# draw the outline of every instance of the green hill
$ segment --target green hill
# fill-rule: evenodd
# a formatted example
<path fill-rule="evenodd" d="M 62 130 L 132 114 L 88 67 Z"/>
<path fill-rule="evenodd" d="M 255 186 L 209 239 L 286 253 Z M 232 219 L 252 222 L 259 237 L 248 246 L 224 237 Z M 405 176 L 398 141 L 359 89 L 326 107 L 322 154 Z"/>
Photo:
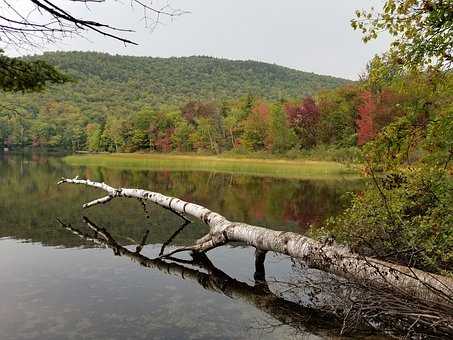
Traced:
<path fill-rule="evenodd" d="M 140 150 L 154 147 L 158 150 L 219 150 L 229 149 L 242 132 L 236 128 L 244 129 L 248 125 L 250 138 L 261 138 L 259 145 L 265 143 L 261 132 L 267 123 L 254 124 L 260 119 L 250 114 L 260 111 L 264 120 L 273 104 L 280 107 L 280 115 L 283 120 L 272 125 L 284 127 L 286 119 L 281 99 L 301 99 L 324 88 L 333 88 L 348 82 L 347 80 L 289 69 L 281 66 L 252 61 L 235 61 L 205 57 L 160 58 L 118 56 L 89 52 L 54 52 L 26 58 L 44 60 L 54 65 L 75 80 L 62 85 L 51 85 L 44 92 L 24 93 L 0 93 L 0 142 L 18 146 L 33 146 L 62 147 L 76 150 L 87 149 L 99 151 L 106 150 Z M 19 114 L 11 114 L 11 110 Z"/>
<path fill-rule="evenodd" d="M 344 84 L 348 80 L 304 72 L 272 64 L 253 61 L 236 61 L 202 56 L 162 58 L 121 56 L 90 52 L 51 52 L 31 57 L 45 60 L 76 79 L 77 83 L 51 89 L 50 94 L 57 99 L 73 100 L 76 94 L 78 101 L 90 103 L 121 100 L 130 103 L 137 101 L 151 105 L 162 104 L 182 104 L 190 100 L 211 100 L 236 99 L 249 93 L 268 99 L 295 98 L 314 93 L 323 88 L 331 88 Z"/>

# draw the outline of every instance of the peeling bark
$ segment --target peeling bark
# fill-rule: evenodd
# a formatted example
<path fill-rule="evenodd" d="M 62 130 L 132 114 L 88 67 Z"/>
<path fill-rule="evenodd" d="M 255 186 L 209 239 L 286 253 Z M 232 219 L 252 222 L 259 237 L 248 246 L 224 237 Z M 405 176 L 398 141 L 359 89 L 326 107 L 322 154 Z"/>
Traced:
<path fill-rule="evenodd" d="M 327 245 L 302 235 L 291 232 L 277 231 L 270 229 L 239 222 L 230 221 L 223 216 L 202 206 L 164 195 L 159 193 L 141 189 L 115 188 L 103 183 L 80 179 L 76 178 L 72 179 L 62 179 L 58 184 L 65 183 L 80 184 L 102 189 L 109 195 L 83 205 L 84 208 L 106 203 L 116 197 L 126 197 L 147 200 L 155 203 L 180 215 L 190 216 L 204 222 L 209 228 L 209 232 L 201 238 L 192 246 L 182 247 L 160 257 L 167 257 L 179 252 L 186 251 L 205 252 L 229 242 L 238 242 L 255 247 L 260 253 L 270 251 L 284 254 L 302 261 L 308 266 L 353 279 L 393 288 L 404 294 L 409 298 L 414 296 L 426 300 L 441 300 L 453 302 L 453 279 L 432 274 L 419 270 L 382 261 L 352 253 L 347 247 L 336 245 Z"/>

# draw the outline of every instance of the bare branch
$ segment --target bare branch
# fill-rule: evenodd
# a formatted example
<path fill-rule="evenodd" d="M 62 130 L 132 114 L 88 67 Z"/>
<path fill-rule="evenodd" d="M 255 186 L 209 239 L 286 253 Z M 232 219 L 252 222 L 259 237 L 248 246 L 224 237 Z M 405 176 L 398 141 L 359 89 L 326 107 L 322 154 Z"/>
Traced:
<path fill-rule="evenodd" d="M 126 44 L 138 45 L 137 43 L 125 37 L 123 33 L 133 33 L 131 29 L 112 26 L 102 21 L 95 21 L 74 15 L 67 9 L 62 6 L 57 6 L 55 1 L 43 0 L 28 0 L 29 4 L 26 9 L 21 8 L 9 0 L 0 0 L 0 43 L 5 47 L 13 47 L 17 49 L 35 48 L 61 39 L 69 36 L 80 35 L 85 31 L 91 31 Z M 189 12 L 181 10 L 174 9 L 166 3 L 160 7 L 156 1 L 146 0 L 130 0 L 131 5 L 135 4 L 143 9 L 143 15 L 146 22 L 151 24 L 153 30 L 161 21 L 163 17 L 171 19 Z M 108 2 L 104 0 L 69 0 L 74 3 L 80 3 L 87 7 L 89 3 L 94 6 Z M 113 1 L 108 1 L 113 5 L 114 5 Z"/>
<path fill-rule="evenodd" d="M 167 241 L 163 243 L 160 251 L 159 256 L 163 255 L 165 249 L 181 231 L 189 224 L 191 223 L 186 221 L 170 236 L 170 237 Z"/>

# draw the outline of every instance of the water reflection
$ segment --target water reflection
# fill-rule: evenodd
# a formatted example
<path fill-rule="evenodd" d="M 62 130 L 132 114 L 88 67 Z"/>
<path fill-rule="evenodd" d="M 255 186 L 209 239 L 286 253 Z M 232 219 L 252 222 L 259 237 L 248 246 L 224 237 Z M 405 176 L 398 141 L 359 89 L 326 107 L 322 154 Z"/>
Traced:
<path fill-rule="evenodd" d="M 398 324 L 402 335 L 414 322 L 406 317 L 397 319 L 394 314 L 384 314 L 376 301 L 383 297 L 381 291 L 357 295 L 358 289 L 332 275 L 309 269 L 302 270 L 286 257 L 269 254 L 266 260 L 266 277 L 262 260 L 253 269 L 253 251 L 249 248 L 222 247 L 209 252 L 211 260 L 204 256 L 192 258 L 155 260 L 168 238 L 181 226 L 180 218 L 156 206 L 147 205 L 145 215 L 140 202 L 129 199 L 116 199 L 107 205 L 81 212 L 81 204 L 99 197 L 99 191 L 73 186 L 58 187 L 55 182 L 61 177 L 84 176 L 120 187 L 143 187 L 204 205 L 230 219 L 269 226 L 278 229 L 303 232 L 308 224 L 317 224 L 342 210 L 342 196 L 345 192 L 359 190 L 363 183 L 347 181 L 307 181 L 239 176 L 220 174 L 110 170 L 101 168 L 73 168 L 66 165 L 57 157 L 38 155 L 0 155 L 0 282 L 1 293 L 0 316 L 1 339 L 186 339 L 284 339 L 297 338 L 318 339 L 337 335 L 342 329 L 362 336 L 357 320 L 372 328 L 384 324 L 384 332 L 391 332 Z M 179 245 L 191 244 L 206 232 L 206 226 L 195 222 L 176 235 L 171 243 Z M 350 329 L 342 323 L 344 313 L 371 306 L 372 319 L 353 319 Z M 86 234 L 82 213 L 109 231 L 110 241 L 101 238 L 100 233 Z M 56 220 L 57 216 L 62 220 L 77 237 L 60 227 Z M 142 243 L 145 231 L 149 230 L 148 241 Z M 141 266 L 131 266 L 129 260 L 136 262 Z M 111 249 L 120 256 L 111 256 Z M 22 239 L 36 243 L 21 243 Z M 129 246 L 139 244 L 138 250 Z M 225 273 L 234 273 L 234 278 Z"/>
<path fill-rule="evenodd" d="M 166 257 L 162 259 L 158 257 L 153 259 L 141 254 L 142 244 L 131 250 L 119 244 L 105 228 L 98 226 L 87 218 L 83 217 L 86 224 L 92 230 L 91 234 L 72 227 L 60 221 L 64 228 L 84 240 L 113 250 L 115 256 L 125 257 L 141 266 L 159 271 L 169 275 L 176 276 L 181 279 L 195 282 L 208 291 L 219 293 L 235 300 L 253 306 L 274 319 L 260 327 L 274 330 L 283 326 L 290 326 L 298 336 L 307 335 L 338 335 L 342 328 L 342 319 L 335 313 L 316 308 L 305 306 L 303 304 L 288 300 L 272 292 L 266 280 L 264 263 L 265 259 L 264 253 L 256 253 L 254 283 L 253 285 L 235 279 L 216 267 L 204 253 L 191 253 L 191 259 L 183 259 L 175 257 Z M 360 329 L 354 329 L 355 335 L 360 334 Z"/>
<path fill-rule="evenodd" d="M 377 338 L 377 334 L 384 334 L 417 338 L 451 336 L 452 332 L 448 319 L 439 319 L 436 327 L 430 329 L 420 322 L 421 315 L 413 315 L 423 301 L 414 299 L 412 306 L 405 295 L 384 287 L 369 286 L 364 283 L 352 281 L 320 271 L 308 269 L 301 263 L 293 259 L 289 279 L 272 279 L 272 289 L 266 280 L 265 265 L 266 252 L 256 250 L 255 254 L 254 283 L 250 284 L 233 278 L 214 265 L 205 253 L 190 253 L 191 258 L 187 259 L 171 256 L 159 257 L 157 253 L 152 257 L 141 254 L 148 231 L 135 249 L 129 249 L 117 242 L 106 229 L 97 225 L 86 217 L 82 217 L 91 233 L 80 230 L 60 222 L 64 228 L 84 240 L 112 250 L 115 256 L 127 258 L 138 265 L 189 281 L 195 282 L 208 291 L 217 293 L 255 308 L 263 315 L 267 315 L 271 319 L 261 318 L 260 329 L 273 332 L 282 327 L 290 328 L 297 337 L 318 335 L 324 337 L 343 335 Z M 450 315 L 449 306 L 440 304 L 431 308 L 444 308 L 444 315 Z M 423 308 L 426 313 L 430 313 L 430 307 L 425 304 Z M 381 305 L 384 301 L 391 306 Z"/>
<path fill-rule="evenodd" d="M 277 320 L 283 325 L 289 325 L 299 330 L 314 329 L 318 332 L 324 328 L 338 330 L 340 322 L 334 314 L 327 313 L 286 300 L 272 293 L 265 279 L 264 256 L 255 261 L 255 282 L 253 286 L 241 281 L 234 279 L 216 267 L 204 253 L 191 253 L 191 259 L 187 260 L 174 257 L 158 258 L 152 259 L 141 254 L 142 247 L 138 246 L 134 251 L 120 245 L 105 228 L 98 227 L 95 223 L 84 217 L 86 222 L 95 233 L 92 235 L 62 223 L 65 228 L 82 239 L 112 249 L 115 256 L 123 256 L 144 267 L 158 270 L 167 274 L 177 276 L 184 280 L 195 281 L 205 289 L 222 294 L 249 304 L 268 314 Z M 192 267 L 197 267 L 205 271 L 196 270 Z"/>
<path fill-rule="evenodd" d="M 120 187 L 143 187 L 204 205 L 232 219 L 288 230 L 303 231 L 309 223 L 317 223 L 341 210 L 341 194 L 360 187 L 360 183 L 333 181 L 322 182 L 183 172 L 122 171 L 99 168 L 73 168 L 64 164 L 58 156 L 34 155 L 0 155 L 0 288 L 3 293 L 0 305 L 0 327 L 3 339 L 51 339 L 72 338 L 103 339 L 154 338 L 174 339 L 189 338 L 206 339 L 285 338 L 300 337 L 300 330 L 309 338 L 318 339 L 314 334 L 330 334 L 335 321 L 331 314 L 323 321 L 323 314 L 312 308 L 298 305 L 271 292 L 263 282 L 256 283 L 252 276 L 252 250 L 243 248 L 219 249 L 211 253 L 217 268 L 207 261 L 200 263 L 158 263 L 162 271 L 144 271 L 129 265 L 92 246 L 94 242 L 76 237 L 58 226 L 57 217 L 79 229 L 85 226 L 80 216 L 84 213 L 108 230 L 114 239 L 124 245 L 138 244 L 146 230 L 151 230 L 147 244 L 141 253 L 149 259 L 155 257 L 169 236 L 180 227 L 182 221 L 171 213 L 150 204 L 145 215 L 139 201 L 119 198 L 104 206 L 82 212 L 81 204 L 99 196 L 99 191 L 73 186 L 57 186 L 56 181 L 62 177 L 84 176 Z M 195 222 L 178 234 L 172 243 L 179 245 L 191 244 L 206 232 L 205 225 Z M 271 256 L 267 261 L 267 268 L 271 276 L 285 279 L 292 271 L 289 260 Z M 4 237 L 36 242 L 40 244 L 22 244 Z M 219 267 L 235 273 L 236 280 L 221 271 Z M 196 286 L 180 280 L 182 274 Z M 179 277 L 167 276 L 168 271 Z"/>
<path fill-rule="evenodd" d="M 20 244 L 12 240 L 0 240 L 0 284 L 2 295 L 0 306 L 1 340 L 24 339 L 170 339 L 291 339 L 294 334 L 289 326 L 282 326 L 272 332 L 262 331 L 262 324 L 268 324 L 267 316 L 251 305 L 240 303 L 223 294 L 212 294 L 211 290 L 201 289 L 199 281 L 183 280 L 170 271 L 145 270 L 141 267 L 131 265 L 127 259 L 112 256 L 110 251 L 95 248 L 85 249 L 54 249 L 33 244 Z M 242 277 L 243 282 L 247 282 L 247 259 L 251 256 L 246 250 L 237 249 L 233 253 L 225 249 L 214 252 L 213 257 L 225 267 Z M 160 248 L 148 245 L 142 252 L 151 257 Z M 225 261 L 232 263 L 239 260 L 243 263 L 242 269 L 225 265 Z M 275 262 L 275 270 L 286 272 L 289 268 L 285 265 Z"/>
<path fill-rule="evenodd" d="M 84 243 L 54 228 L 56 215 L 73 223 L 80 223 L 81 203 L 92 199 L 98 195 L 95 190 L 75 188 L 69 186 L 59 187 L 54 184 L 61 177 L 73 177 L 77 175 L 95 180 L 107 182 L 116 187 L 142 187 L 203 205 L 224 215 L 231 220 L 237 220 L 259 225 L 265 225 L 277 229 L 304 232 L 309 224 L 321 224 L 326 217 L 335 215 L 341 211 L 344 205 L 344 194 L 349 191 L 359 190 L 363 184 L 357 181 L 336 180 L 316 181 L 280 179 L 214 173 L 186 172 L 163 172 L 118 170 L 95 167 L 83 168 L 76 168 L 65 165 L 60 158 L 43 155 L 14 155 L 2 154 L 0 163 L 0 237 L 6 236 L 40 242 L 47 245 L 76 246 Z M 105 209 L 96 209 L 89 212 L 90 216 L 109 228 L 116 237 L 128 236 L 137 239 L 145 228 L 152 227 L 154 243 L 162 243 L 169 230 L 176 230 L 180 222 L 168 213 L 153 206 L 148 207 L 151 218 L 146 219 L 141 210 L 139 203 L 125 200 L 115 200 Z M 183 232 L 175 241 L 181 244 L 187 244 L 203 234 L 204 225 L 195 224 Z"/>

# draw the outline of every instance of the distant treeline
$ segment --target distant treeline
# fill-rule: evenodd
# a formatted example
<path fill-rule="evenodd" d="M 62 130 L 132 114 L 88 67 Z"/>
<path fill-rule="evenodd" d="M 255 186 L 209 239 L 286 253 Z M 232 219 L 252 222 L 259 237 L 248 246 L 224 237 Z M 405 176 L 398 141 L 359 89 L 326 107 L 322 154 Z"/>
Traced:
<path fill-rule="evenodd" d="M 199 151 L 218 153 L 229 150 L 244 151 L 267 151 L 275 153 L 283 153 L 293 149 L 308 149 L 320 144 L 334 144 L 338 146 L 351 146 L 356 145 L 358 121 L 357 111 L 360 107 L 360 91 L 354 86 L 349 86 L 320 94 L 317 98 L 307 97 L 301 100 L 287 101 L 269 101 L 250 95 L 234 101 L 217 102 L 213 101 L 191 101 L 179 107 L 153 107 L 145 105 L 138 110 L 130 112 L 115 112 L 91 116 L 72 104 L 55 100 L 51 100 L 39 105 L 10 102 L 20 113 L 7 115 L 3 114 L 0 121 L 0 137 L 5 144 L 13 146 L 56 147 L 79 150 L 119 152 L 131 152 L 144 150 L 162 152 L 178 151 L 183 152 Z M 25 98 L 17 95 L 13 99 Z M 24 106 L 17 108 L 17 104 Z"/>
<path fill-rule="evenodd" d="M 441 88 L 428 97 L 422 91 L 429 86 L 429 79 L 425 74 L 398 75 L 384 84 L 374 83 L 371 75 L 367 81 L 346 84 L 330 89 L 320 90 L 312 95 L 295 96 L 290 90 L 286 98 L 272 99 L 272 95 L 264 96 L 262 92 L 273 93 L 265 86 L 276 83 L 263 81 L 262 90 L 233 98 L 236 83 L 232 83 L 228 97 L 220 96 L 214 99 L 193 99 L 187 94 L 195 89 L 189 88 L 184 90 L 167 84 L 185 74 L 175 66 L 191 69 L 207 68 L 211 71 L 200 72 L 201 78 L 210 72 L 216 75 L 208 79 L 200 79 L 207 89 L 206 81 L 211 80 L 209 87 L 224 86 L 218 79 L 219 69 L 231 78 L 232 74 L 247 67 L 265 68 L 265 70 L 252 72 L 243 79 L 253 83 L 258 76 L 292 78 L 285 73 L 297 72 L 274 65 L 252 62 L 235 62 L 202 57 L 161 59 L 107 56 L 102 53 L 46 53 L 47 59 L 77 78 L 77 82 L 51 88 L 46 92 L 34 94 L 2 94 L 0 110 L 0 141 L 7 145 L 17 146 L 56 147 L 78 150 L 120 152 L 148 151 L 165 152 L 199 152 L 220 153 L 226 151 L 248 152 L 263 151 L 282 154 L 327 145 L 334 147 L 349 147 L 364 144 L 395 119 L 418 110 L 421 121 L 433 111 L 436 103 L 446 101 L 451 94 Z M 160 104 L 145 95 L 156 96 L 152 89 L 146 89 L 145 77 L 160 77 L 166 92 L 159 100 L 165 101 L 166 96 L 171 96 L 167 105 Z M 195 81 L 193 87 L 197 89 L 201 82 Z M 157 68 L 151 73 L 149 64 Z M 446 83 L 451 82 L 451 77 L 447 74 Z M 247 86 L 241 82 L 245 94 Z M 161 70 L 156 65 L 170 68 Z M 269 70 L 277 69 L 275 76 Z M 312 74 L 315 79 L 324 79 Z M 228 71 L 227 66 L 234 70 Z M 163 73 L 168 79 L 162 78 Z"/>

